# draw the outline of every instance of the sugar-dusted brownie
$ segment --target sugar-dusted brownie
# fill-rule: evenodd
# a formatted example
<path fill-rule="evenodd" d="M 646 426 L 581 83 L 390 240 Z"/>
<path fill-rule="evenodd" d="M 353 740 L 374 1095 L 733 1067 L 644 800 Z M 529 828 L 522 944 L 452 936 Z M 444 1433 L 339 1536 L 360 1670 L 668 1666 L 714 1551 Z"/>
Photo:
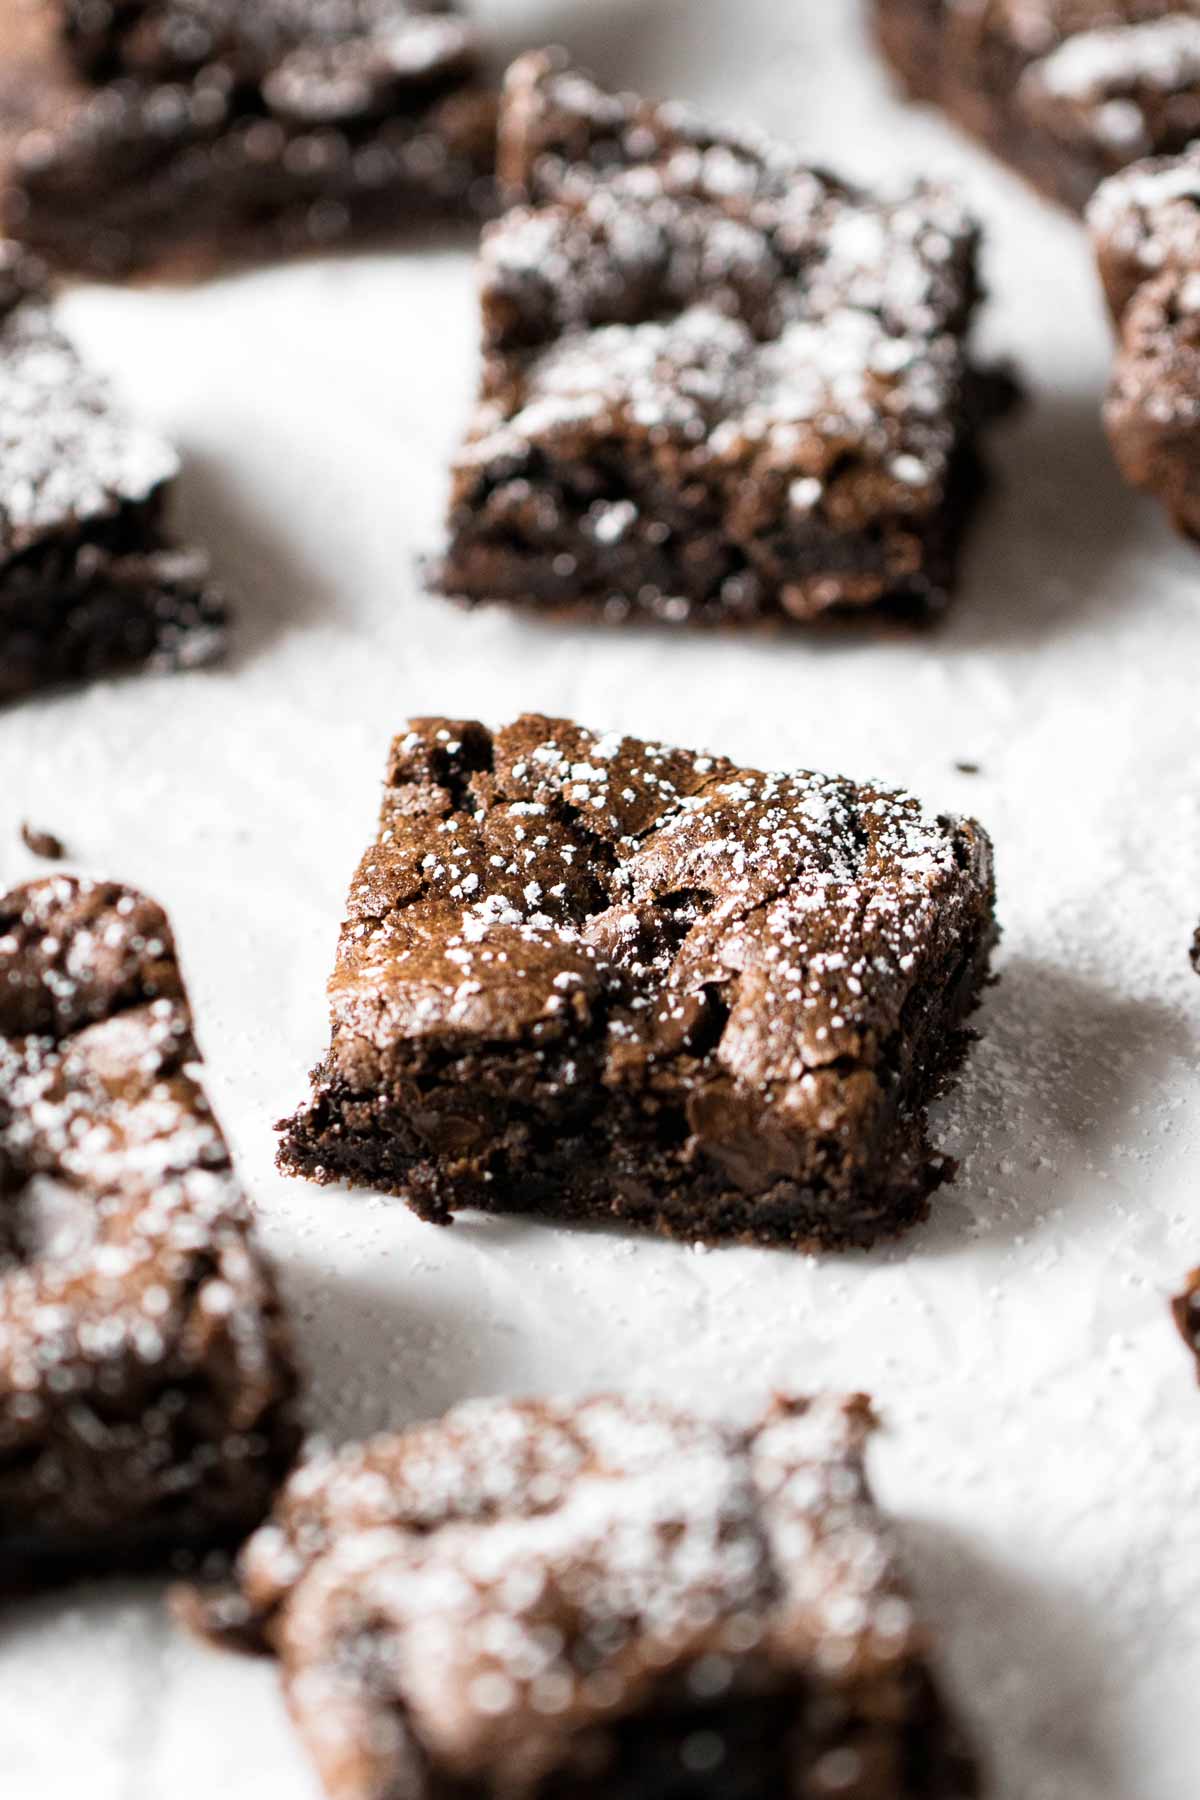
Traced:
<path fill-rule="evenodd" d="M 1119 465 L 1130 483 L 1157 496 L 1180 531 L 1200 539 L 1200 147 L 1180 157 L 1152 159 L 1135 165 L 1101 185 L 1087 212 L 1118 339 L 1116 362 L 1105 406 L 1105 423 Z"/>
<path fill-rule="evenodd" d="M 1049 196 L 1079 211 L 1103 179 L 1145 155 L 1179 151 L 1200 132 L 1200 18 L 1179 0 L 874 0 L 875 31 L 885 54 L 913 96 L 937 104 Z"/>
<path fill-rule="evenodd" d="M 55 875 L 0 898 L 0 1582 L 20 1581 L 50 1569 L 145 1562 L 243 1537 L 263 1516 L 296 1448 L 292 1359 L 271 1273 L 257 1250 L 224 1139 L 198 1083 L 192 1022 L 168 923 L 160 907 L 122 886 Z"/>
<path fill-rule="evenodd" d="M 801 1246 L 864 1245 L 920 1220 L 948 1165 L 927 1143 L 925 1107 L 960 1062 L 995 938 L 990 842 L 974 822 L 931 817 L 902 792 L 815 774 L 767 774 L 723 760 L 530 715 L 494 733 L 475 722 L 418 720 L 393 744 L 379 834 L 355 874 L 330 993 L 332 1040 L 309 1105 L 283 1126 L 281 1166 L 323 1182 L 346 1180 L 403 1195 L 421 1216 L 440 1223 L 465 1206 L 567 1219 L 615 1218 L 689 1240 L 728 1237 Z"/>
<path fill-rule="evenodd" d="M 290 1708 L 332 1800 L 564 1800 L 800 1800 L 967 1800 L 980 1792 L 977 1765 L 943 1701 L 912 1601 L 863 1472 L 866 1402 L 781 1398 L 747 1427 L 703 1420 L 652 1402 L 601 1396 L 573 1403 L 474 1401 L 435 1423 L 313 1459 L 292 1477 L 272 1518 L 241 1554 L 241 1603 L 210 1609 L 215 1630 L 258 1631 L 280 1660 Z"/>
<path fill-rule="evenodd" d="M 203 552 L 175 545 L 166 529 L 166 503 L 180 464 L 169 444 L 128 418 L 57 327 L 42 284 L 42 266 L 11 241 L 0 242 L 0 705 L 44 686 L 92 677 L 136 666 L 179 667 L 208 662 L 224 649 L 227 616 Z"/>
<path fill-rule="evenodd" d="M 976 227 L 946 190 L 924 185 L 888 201 L 805 166 L 790 149 L 703 127 L 681 108 L 606 93 L 550 53 L 532 53 L 510 70 L 501 106 L 500 175 L 512 207 L 486 231 L 480 256 L 485 360 L 478 403 L 453 471 L 447 546 L 433 583 L 452 598 L 690 623 L 800 620 L 887 603 L 920 612 L 938 608 L 953 582 L 956 554 L 977 483 L 975 442 L 982 404 L 968 359 L 968 336 L 978 297 Z"/>
<path fill-rule="evenodd" d="M 477 77 L 477 36 L 447 0 L 103 0 L 36 0 L 7 6 L 0 28 L 0 177 L 5 225 L 56 264 L 105 276 L 207 265 L 232 257 L 268 255 L 401 228 L 415 217 L 474 210 L 491 196 L 496 101 Z"/>

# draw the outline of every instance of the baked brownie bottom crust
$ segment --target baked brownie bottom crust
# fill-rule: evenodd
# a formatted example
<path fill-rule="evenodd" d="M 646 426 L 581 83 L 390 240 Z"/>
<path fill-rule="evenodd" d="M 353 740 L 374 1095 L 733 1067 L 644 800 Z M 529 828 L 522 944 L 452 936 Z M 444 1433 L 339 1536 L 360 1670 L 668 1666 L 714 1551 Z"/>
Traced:
<path fill-rule="evenodd" d="M 812 777 L 772 777 L 630 740 L 602 740 L 566 722 L 529 718 L 492 737 L 478 725 L 421 721 L 397 744 L 379 843 L 359 869 L 331 993 L 335 1024 L 330 1056 L 313 1072 L 314 1102 L 282 1125 L 281 1167 L 321 1182 L 347 1180 L 401 1195 L 425 1218 L 444 1223 L 461 1207 L 579 1220 L 615 1218 L 689 1240 L 726 1237 L 797 1246 L 861 1246 L 914 1224 L 951 1170 L 927 1145 L 925 1108 L 961 1063 L 995 939 L 989 849 L 975 826 L 923 820 L 896 796 Z M 862 845 L 896 825 L 895 849 L 927 844 L 930 860 L 909 890 L 902 868 Z M 642 822 L 626 836 L 588 804 L 617 796 Z M 839 847 L 850 857 L 831 889 L 821 871 Z M 513 1018 L 546 990 L 545 1014 L 519 1024 Z M 818 820 L 850 807 L 825 841 Z M 860 855 L 878 876 L 849 873 Z M 813 888 L 800 870 L 809 844 Z M 755 1077 L 760 1054 L 777 1074 Z"/>

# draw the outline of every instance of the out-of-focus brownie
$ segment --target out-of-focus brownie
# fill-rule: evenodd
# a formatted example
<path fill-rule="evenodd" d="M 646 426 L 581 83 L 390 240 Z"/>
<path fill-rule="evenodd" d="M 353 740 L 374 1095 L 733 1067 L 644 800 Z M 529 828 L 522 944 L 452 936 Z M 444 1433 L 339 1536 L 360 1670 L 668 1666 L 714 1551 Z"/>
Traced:
<path fill-rule="evenodd" d="M 134 666 L 185 667 L 209 661 L 225 648 L 226 614 L 201 551 L 176 547 L 166 532 L 166 502 L 180 463 L 166 441 L 130 421 L 60 331 L 47 304 L 40 265 L 13 242 L 0 242 L 0 704 L 41 687 L 106 674 Z"/>
<path fill-rule="evenodd" d="M 430 1424 L 303 1464 L 240 1559 L 242 1601 L 210 1613 L 216 1630 L 259 1631 L 281 1661 L 288 1703 L 332 1800 L 566 1800 L 780 1800 L 786 1795 L 862 1800 L 967 1800 L 979 1792 L 977 1767 L 948 1712 L 931 1669 L 928 1644 L 863 1472 L 866 1402 L 782 1398 L 748 1428 L 702 1420 L 649 1401 L 601 1397 L 575 1403 L 476 1401 Z"/>
<path fill-rule="evenodd" d="M 1157 496 L 1180 531 L 1200 539 L 1200 147 L 1181 157 L 1138 163 L 1101 186 L 1088 209 L 1088 217 L 1118 338 L 1116 361 L 1105 408 L 1105 423 L 1119 465 L 1130 483 Z"/>
<path fill-rule="evenodd" d="M 510 70 L 500 111 L 501 186 L 516 204 L 484 233 L 481 272 L 485 358 L 479 402 L 454 470 L 446 552 L 434 583 L 452 598 L 694 623 L 801 620 L 888 603 L 918 613 L 938 608 L 953 582 L 957 550 L 978 481 L 974 444 L 983 404 L 968 361 L 968 335 L 977 300 L 977 229 L 950 193 L 928 185 L 885 201 L 805 166 L 789 149 L 703 127 L 681 108 L 607 94 L 549 53 L 533 53 Z"/>
<path fill-rule="evenodd" d="M 925 1108 L 960 1062 L 995 938 L 990 842 L 974 822 L 932 817 L 896 790 L 812 774 L 766 774 L 726 761 L 531 715 L 493 734 L 478 723 L 419 719 L 394 743 L 379 833 L 354 878 L 330 993 L 333 1041 L 314 1077 L 313 1103 L 284 1126 L 281 1166 L 322 1182 L 346 1180 L 402 1195 L 422 1217 L 445 1223 L 456 1208 L 626 1221 L 689 1240 L 729 1237 L 799 1246 L 863 1245 L 924 1217 L 931 1191 L 951 1172 L 927 1141 Z"/>
<path fill-rule="evenodd" d="M 935 102 L 1049 196 L 1080 211 L 1101 181 L 1141 156 L 1180 151 L 1200 130 L 1200 18 L 1178 0 L 874 0 L 876 31 L 883 50 L 913 96 Z"/>
<path fill-rule="evenodd" d="M 398 231 L 415 217 L 473 210 L 491 199 L 496 101 L 477 79 L 477 37 L 448 0 L 106 0 L 13 0 L 0 27 L 0 164 L 5 225 L 56 264 L 105 276 L 166 267 L 174 270 L 328 244 L 366 233 Z"/>
<path fill-rule="evenodd" d="M 1190 1273 L 1185 1290 L 1172 1302 L 1172 1312 L 1180 1333 L 1200 1364 L 1200 1268 Z"/>
<path fill-rule="evenodd" d="M 16 890 L 0 900 L 0 1580 L 20 1582 L 57 1569 L 151 1562 L 177 1552 L 238 1540 L 261 1519 L 297 1448 L 291 1358 L 272 1278 L 256 1247 L 225 1142 L 196 1078 L 197 1047 L 167 919 L 157 906 L 124 887 L 57 876 Z"/>

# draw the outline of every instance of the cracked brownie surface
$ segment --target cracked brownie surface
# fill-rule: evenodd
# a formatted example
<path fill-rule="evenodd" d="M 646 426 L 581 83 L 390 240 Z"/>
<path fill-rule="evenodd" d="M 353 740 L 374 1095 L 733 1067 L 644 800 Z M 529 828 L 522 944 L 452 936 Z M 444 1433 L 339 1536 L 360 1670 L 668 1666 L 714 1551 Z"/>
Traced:
<path fill-rule="evenodd" d="M 861 1459 L 871 1417 L 863 1400 L 782 1398 L 748 1427 L 708 1422 L 651 1402 L 602 1396 L 574 1403 L 474 1401 L 434 1423 L 312 1459 L 290 1481 L 271 1520 L 247 1545 L 239 1562 L 241 1596 L 209 1609 L 213 1630 L 264 1638 L 281 1662 L 290 1708 L 333 1800 L 486 1800 L 605 1796 L 613 1800 L 774 1800 L 836 1794 L 850 1800 L 966 1800 L 978 1792 L 976 1769 L 943 1705 L 889 1535 L 870 1497 Z"/>
<path fill-rule="evenodd" d="M 767 774 L 725 761 L 532 715 L 494 733 L 474 722 L 419 720 L 393 745 L 379 835 L 355 875 L 331 988 L 332 1043 L 314 1078 L 313 1102 L 284 1127 L 281 1165 L 324 1182 L 344 1179 L 403 1195 L 421 1215 L 441 1223 L 462 1206 L 570 1218 L 617 1218 L 688 1239 L 730 1236 L 803 1246 L 865 1244 L 917 1221 L 947 1168 L 926 1141 L 925 1107 L 960 1061 L 995 937 L 990 843 L 976 824 L 924 815 L 909 795 L 814 774 Z"/>
<path fill-rule="evenodd" d="M 15 890 L 0 900 L 0 1579 L 24 1580 L 44 1569 L 148 1562 L 241 1537 L 260 1520 L 296 1448 L 290 1354 L 271 1274 L 254 1246 L 247 1208 L 196 1073 L 199 1054 L 167 920 L 158 906 L 122 886 L 57 876 Z"/>
<path fill-rule="evenodd" d="M 102 275 L 204 266 L 214 261 L 318 247 L 365 233 L 397 231 L 414 217 L 469 211 L 489 204 L 494 156 L 494 100 L 477 80 L 478 46 L 473 30 L 441 0 L 112 0 L 35 0 L 0 27 L 0 163 L 7 227 L 57 264 Z"/>
<path fill-rule="evenodd" d="M 1114 368 L 1104 409 L 1106 428 L 1119 466 L 1131 484 L 1159 498 L 1178 530 L 1200 539 L 1200 150 L 1194 148 L 1181 157 L 1153 159 L 1135 165 L 1101 186 L 1088 209 L 1088 219 L 1118 339 Z"/>
<path fill-rule="evenodd" d="M 0 242 L 0 704 L 41 687 L 115 672 L 132 666 L 181 667 L 209 661 L 225 647 L 225 609 L 209 577 L 207 557 L 172 543 L 165 529 L 165 504 L 180 463 L 169 444 L 128 418 L 62 334 L 47 302 L 40 265 L 12 242 Z"/>
<path fill-rule="evenodd" d="M 549 54 L 523 57 L 509 72 L 500 114 L 500 175 L 511 209 L 484 234 L 481 269 L 485 363 L 478 406 L 454 469 L 447 548 L 436 582 L 451 597 L 680 622 L 799 620 L 886 603 L 927 610 L 945 599 L 976 473 L 972 447 L 981 410 L 966 351 L 977 296 L 975 226 L 948 192 L 927 186 L 886 202 L 809 168 L 780 146 L 707 129 L 682 109 L 608 94 Z"/>
<path fill-rule="evenodd" d="M 914 97 L 934 101 L 1052 198 L 1081 211 L 1101 180 L 1146 155 L 1179 151 L 1200 132 L 1200 9 L 1184 0 L 875 0 L 876 33 L 884 52 Z"/>

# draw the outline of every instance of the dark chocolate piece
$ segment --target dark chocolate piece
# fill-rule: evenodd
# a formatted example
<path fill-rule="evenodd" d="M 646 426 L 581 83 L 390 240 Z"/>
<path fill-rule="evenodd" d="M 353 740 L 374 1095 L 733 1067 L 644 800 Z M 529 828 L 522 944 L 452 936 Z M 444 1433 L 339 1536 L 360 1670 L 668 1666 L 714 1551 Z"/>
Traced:
<path fill-rule="evenodd" d="M 1200 19 L 1175 0 L 873 0 L 877 36 L 887 57 L 913 97 L 934 102 L 1050 197 L 1080 212 L 1100 182 L 1142 156 L 1181 151 L 1200 131 Z"/>
<path fill-rule="evenodd" d="M 1200 1366 L 1200 1268 L 1189 1275 L 1186 1289 L 1172 1302 L 1172 1310 L 1175 1321 L 1184 1340 L 1195 1356 Z"/>
<path fill-rule="evenodd" d="M 869 1244 L 924 1217 L 930 1193 L 951 1171 L 927 1142 L 925 1108 L 961 1061 L 995 937 L 990 843 L 975 823 L 925 816 L 912 798 L 890 789 L 812 774 L 773 774 L 533 715 L 493 734 L 477 723 L 419 720 L 394 744 L 378 837 L 359 865 L 331 985 L 332 1047 L 314 1076 L 314 1102 L 286 1125 L 280 1165 L 322 1182 L 346 1180 L 402 1195 L 421 1216 L 444 1223 L 457 1208 L 624 1221 L 690 1240 L 729 1237 L 807 1247 Z"/>
<path fill-rule="evenodd" d="M 261 1519 L 295 1451 L 294 1375 L 272 1276 L 257 1250 L 224 1139 L 194 1075 L 199 1053 L 167 919 L 157 905 L 120 886 L 58 876 L 15 890 L 0 901 L 0 1580 L 10 1583 L 63 1568 L 150 1563 L 178 1552 L 238 1540 Z"/>
<path fill-rule="evenodd" d="M 242 1603 L 212 1613 L 217 1631 L 259 1629 L 280 1660 L 290 1708 L 332 1800 L 533 1800 L 774 1800 L 800 1794 L 852 1800 L 968 1800 L 979 1793 L 978 1770 L 945 1706 L 895 1553 L 864 1476 L 865 1401 L 781 1399 L 748 1429 L 701 1420 L 650 1402 L 601 1397 L 575 1403 L 475 1401 L 435 1423 L 310 1460 L 286 1487 L 274 1516 L 241 1555 Z"/>
<path fill-rule="evenodd" d="M 41 267 L 12 242 L 0 241 L 0 654 L 0 704 L 48 685 L 77 681 L 138 666 L 178 669 L 210 661 L 224 649 L 227 617 L 203 553 L 174 545 L 166 531 L 166 503 L 180 463 L 168 443 L 128 419 L 57 327 L 41 286 Z"/>
<path fill-rule="evenodd" d="M 500 170 L 506 193 L 520 201 L 485 233 L 481 258 L 485 363 L 477 409 L 454 469 L 447 550 L 433 580 L 454 598 L 690 623 L 814 618 L 884 604 L 927 613 L 946 598 L 978 473 L 974 446 L 981 405 L 966 349 L 977 297 L 977 229 L 948 192 L 928 185 L 886 202 L 805 166 L 787 149 L 701 127 L 682 109 L 606 94 L 550 54 L 525 56 L 510 71 L 501 107 Z"/>
<path fill-rule="evenodd" d="M 1088 209 L 1088 217 L 1118 338 L 1116 362 L 1105 406 L 1105 424 L 1119 465 L 1128 482 L 1160 499 L 1178 530 L 1200 539 L 1200 149 L 1182 157 L 1138 163 L 1101 186 Z"/>
<path fill-rule="evenodd" d="M 58 265 L 106 276 L 194 268 L 235 258 L 286 252 L 402 228 L 414 218 L 484 208 L 492 197 L 495 101 L 476 80 L 477 37 L 448 0 L 114 0 L 42 0 L 32 9 L 15 9 L 0 28 L 0 155 L 6 227 Z"/>
<path fill-rule="evenodd" d="M 27 821 L 21 825 L 20 834 L 22 842 L 33 855 L 48 861 L 60 861 L 66 858 L 66 849 L 61 840 L 54 834 L 35 827 Z"/>

